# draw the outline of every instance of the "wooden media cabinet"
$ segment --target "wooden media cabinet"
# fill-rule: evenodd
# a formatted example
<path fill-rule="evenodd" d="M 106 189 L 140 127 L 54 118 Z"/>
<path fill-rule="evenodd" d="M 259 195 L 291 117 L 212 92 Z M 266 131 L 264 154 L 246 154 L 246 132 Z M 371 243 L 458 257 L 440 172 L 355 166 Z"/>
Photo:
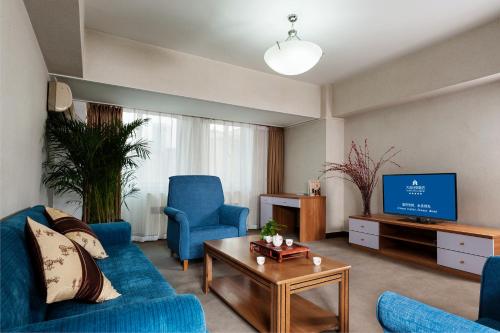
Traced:
<path fill-rule="evenodd" d="M 371 250 L 390 257 L 403 260 L 467 277 L 479 281 L 487 257 L 500 254 L 500 229 L 486 228 L 447 222 L 440 222 L 433 224 L 425 224 L 405 221 L 405 217 L 381 214 L 377 214 L 369 216 L 358 215 L 349 217 L 349 244 Z"/>

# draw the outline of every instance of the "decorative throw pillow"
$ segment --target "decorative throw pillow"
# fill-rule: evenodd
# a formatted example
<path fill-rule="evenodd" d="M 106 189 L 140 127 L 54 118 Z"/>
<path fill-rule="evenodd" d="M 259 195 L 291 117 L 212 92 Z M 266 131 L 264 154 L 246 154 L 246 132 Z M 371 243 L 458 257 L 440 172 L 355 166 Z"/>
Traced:
<path fill-rule="evenodd" d="M 61 234 L 27 217 L 25 229 L 29 248 L 32 254 L 34 264 L 39 273 L 41 282 L 46 288 L 46 304 L 72 299 L 76 299 L 97 302 L 113 299 L 120 296 L 99 268 L 92 257 L 80 245 Z"/>
<path fill-rule="evenodd" d="M 95 258 L 100 259 L 107 258 L 108 256 L 96 235 L 86 223 L 60 210 L 49 207 L 45 207 L 46 214 L 51 224 L 52 228 L 80 245 Z"/>

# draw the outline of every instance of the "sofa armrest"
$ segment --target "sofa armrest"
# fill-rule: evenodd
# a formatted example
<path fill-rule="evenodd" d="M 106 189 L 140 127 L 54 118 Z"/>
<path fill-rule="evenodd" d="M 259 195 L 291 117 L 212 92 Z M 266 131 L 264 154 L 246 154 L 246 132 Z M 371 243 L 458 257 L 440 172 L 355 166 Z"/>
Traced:
<path fill-rule="evenodd" d="M 173 249 L 179 256 L 181 260 L 189 257 L 190 234 L 190 230 L 189 221 L 186 213 L 182 211 L 175 208 L 169 207 L 165 207 L 164 212 L 168 217 L 169 224 L 167 234 L 167 239 L 176 238 L 176 244 Z M 171 221 L 174 225 L 170 226 Z"/>
<path fill-rule="evenodd" d="M 492 333 L 497 331 L 472 321 L 444 311 L 390 291 L 386 291 L 379 297 L 377 305 L 377 319 L 385 332 L 420 332 L 424 333 L 453 332 L 485 332 Z"/>
<path fill-rule="evenodd" d="M 174 297 L 161 298 L 119 306 L 98 311 L 41 322 L 5 330 L 13 332 L 193 332 L 206 333 L 206 326 L 204 312 L 199 300 L 193 295 L 179 295 Z"/>
<path fill-rule="evenodd" d="M 499 305 L 500 295 L 500 256 L 494 256 L 488 258 L 484 266 L 482 276 L 480 297 L 479 318 L 491 318 L 500 321 L 500 309 Z"/>
<path fill-rule="evenodd" d="M 131 243 L 131 225 L 127 222 L 110 222 L 112 223 L 92 224 L 90 226 L 91 228 L 97 236 L 100 241 L 104 247 L 113 245 L 126 244 Z"/>
<path fill-rule="evenodd" d="M 221 224 L 232 225 L 238 228 L 238 232 L 239 236 L 245 236 L 247 231 L 246 221 L 249 213 L 249 209 L 245 207 L 236 206 L 232 205 L 222 205 L 219 210 L 219 220 Z"/>

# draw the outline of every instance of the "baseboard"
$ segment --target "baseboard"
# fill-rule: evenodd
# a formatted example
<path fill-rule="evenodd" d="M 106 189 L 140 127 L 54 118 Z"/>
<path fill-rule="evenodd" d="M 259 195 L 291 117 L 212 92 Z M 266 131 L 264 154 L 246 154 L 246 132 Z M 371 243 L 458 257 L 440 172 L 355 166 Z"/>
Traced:
<path fill-rule="evenodd" d="M 326 239 L 337 238 L 344 237 L 342 238 L 347 238 L 349 234 L 347 231 L 336 231 L 338 232 L 334 232 L 326 233 L 325 236 Z"/>

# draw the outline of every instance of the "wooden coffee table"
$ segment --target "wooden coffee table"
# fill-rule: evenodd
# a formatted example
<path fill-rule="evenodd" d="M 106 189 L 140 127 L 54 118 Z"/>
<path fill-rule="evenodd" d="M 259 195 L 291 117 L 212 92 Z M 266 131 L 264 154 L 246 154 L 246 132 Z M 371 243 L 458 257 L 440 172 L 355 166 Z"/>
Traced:
<path fill-rule="evenodd" d="M 256 262 L 256 254 L 251 253 L 249 249 L 250 240 L 258 240 L 258 236 L 243 237 L 209 241 L 205 242 L 204 271 L 203 291 L 207 294 L 210 289 L 260 332 L 317 332 L 336 329 L 346 333 L 349 329 L 348 301 L 349 285 L 349 265 L 323 257 L 321 266 L 313 266 L 312 257 L 316 254 L 311 254 L 310 258 L 299 258 L 279 263 L 267 257 L 265 264 L 260 267 Z M 339 315 L 321 308 L 296 293 L 331 284 L 339 284 Z M 242 274 L 212 278 L 212 268 L 214 258 L 232 267 Z"/>

